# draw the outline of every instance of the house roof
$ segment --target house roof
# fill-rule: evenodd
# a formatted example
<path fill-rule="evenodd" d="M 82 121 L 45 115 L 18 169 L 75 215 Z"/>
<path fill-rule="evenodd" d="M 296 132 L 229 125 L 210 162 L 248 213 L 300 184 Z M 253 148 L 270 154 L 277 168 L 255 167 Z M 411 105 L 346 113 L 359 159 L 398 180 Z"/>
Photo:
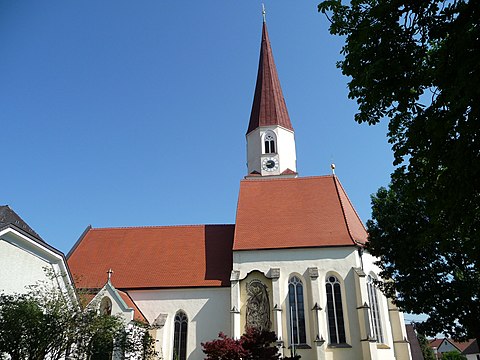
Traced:
<path fill-rule="evenodd" d="M 436 338 L 429 341 L 429 345 L 431 348 L 435 348 L 434 347 L 438 349 L 438 348 L 445 339 L 438 339 Z"/>
<path fill-rule="evenodd" d="M 21 230 L 27 233 L 40 241 L 44 242 L 42 238 L 29 226 L 26 222 L 7 205 L 0 205 L 0 229 L 1 229 L 7 226 L 12 225 Z"/>
<path fill-rule="evenodd" d="M 410 344 L 410 349 L 412 360 L 424 360 L 420 344 L 417 337 L 413 324 L 406 324 L 405 326 L 406 330 L 407 338 Z"/>
<path fill-rule="evenodd" d="M 293 131 L 285 101 L 283 95 L 274 60 L 266 25 L 265 21 L 263 24 L 261 46 L 259 64 L 256 84 L 251 114 L 247 134 L 261 126 L 278 125 Z"/>
<path fill-rule="evenodd" d="M 478 347 L 477 343 L 475 339 L 469 339 L 468 341 L 464 342 L 459 342 L 452 340 L 454 339 L 449 339 L 447 340 L 458 349 L 462 354 L 466 353 L 467 348 L 468 350 L 468 354 L 478 353 Z"/>
<path fill-rule="evenodd" d="M 450 338 L 438 338 L 440 339 L 435 338 L 435 339 L 429 341 L 429 345 L 432 349 L 434 347 L 438 349 L 444 341 L 449 343 L 457 349 L 463 354 L 476 354 L 480 352 L 476 339 L 470 339 L 465 342 L 457 342 Z"/>
<path fill-rule="evenodd" d="M 143 323 L 148 323 L 148 321 L 131 298 L 128 293 L 120 290 L 117 290 L 118 293 L 130 309 L 131 307 L 134 311 L 134 320 L 139 321 Z"/>
<path fill-rule="evenodd" d="M 367 233 L 361 221 L 353 207 L 337 177 L 329 176 L 297 178 L 273 178 L 249 179 L 241 181 L 237 212 L 233 250 L 244 250 L 267 249 L 355 245 L 359 243 L 364 244 L 367 240 Z"/>
<path fill-rule="evenodd" d="M 114 272 L 112 278 L 118 289 L 170 288 L 175 287 L 218 287 L 231 285 L 229 280 L 232 267 L 232 249 L 234 225 L 194 225 L 188 226 L 139 227 L 125 228 L 88 228 L 68 255 L 68 264 L 79 288 L 101 288 L 104 284 L 106 272 L 111 268 Z"/>
<path fill-rule="evenodd" d="M 467 342 L 467 345 L 462 352 L 462 353 L 466 355 L 469 354 L 478 354 L 480 353 L 480 349 L 478 343 L 476 339 L 472 339 Z"/>

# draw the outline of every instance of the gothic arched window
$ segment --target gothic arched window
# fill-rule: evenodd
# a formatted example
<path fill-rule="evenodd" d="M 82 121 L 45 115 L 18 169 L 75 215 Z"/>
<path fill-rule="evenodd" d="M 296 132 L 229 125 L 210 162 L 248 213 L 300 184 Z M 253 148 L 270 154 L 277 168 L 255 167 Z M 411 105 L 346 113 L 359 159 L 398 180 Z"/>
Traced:
<path fill-rule="evenodd" d="M 374 279 L 369 275 L 367 278 L 367 285 L 368 295 L 370 307 L 370 318 L 372 326 L 373 335 L 378 343 L 384 343 L 384 339 L 383 334 L 381 323 L 380 311 L 376 285 L 375 287 Z"/>
<path fill-rule="evenodd" d="M 326 284 L 327 306 L 327 313 L 329 333 L 329 340 L 330 344 L 337 344 L 346 343 L 344 320 L 342 301 L 341 288 L 340 283 L 336 277 L 332 275 L 327 277 Z"/>
<path fill-rule="evenodd" d="M 275 138 L 273 134 L 268 133 L 268 134 L 265 135 L 264 140 L 264 144 L 265 154 L 274 153 L 276 153 Z"/>
<path fill-rule="evenodd" d="M 186 314 L 182 311 L 178 311 L 175 316 L 174 321 L 174 333 L 173 356 L 173 360 L 186 360 L 187 356 L 186 357 L 187 343 L 187 337 L 188 319 Z"/>
<path fill-rule="evenodd" d="M 290 333 L 290 340 L 294 345 L 303 344 L 307 343 L 306 342 L 305 311 L 304 310 L 304 290 L 303 285 L 301 281 L 298 277 L 294 276 L 290 279 L 288 287 L 289 303 Z"/>

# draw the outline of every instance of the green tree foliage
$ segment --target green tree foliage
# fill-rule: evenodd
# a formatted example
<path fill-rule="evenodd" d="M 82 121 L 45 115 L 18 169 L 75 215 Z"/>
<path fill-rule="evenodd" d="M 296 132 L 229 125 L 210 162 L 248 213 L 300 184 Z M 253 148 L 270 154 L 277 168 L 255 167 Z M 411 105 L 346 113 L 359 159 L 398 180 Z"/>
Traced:
<path fill-rule="evenodd" d="M 460 340 L 475 336 L 480 341 L 480 175 L 480 85 L 480 7 L 478 1 L 456 0 L 353 0 L 346 5 L 339 0 L 325 0 L 319 6 L 319 11 L 325 13 L 331 21 L 330 33 L 346 37 L 342 52 L 344 59 L 337 64 L 344 74 L 349 77 L 349 97 L 357 101 L 359 110 L 355 117 L 356 122 L 374 124 L 384 119 L 389 120 L 388 137 L 393 149 L 395 170 L 388 189 L 382 188 L 372 198 L 372 219 L 367 224 L 369 235 L 368 251 L 379 258 L 383 278 L 393 280 L 383 283 L 383 290 L 404 311 L 429 314 L 428 320 L 419 325 L 419 330 L 429 335 L 441 332 Z"/>
<path fill-rule="evenodd" d="M 429 342 L 428 340 L 423 334 L 417 333 L 417 336 L 424 360 L 436 360 L 436 358 L 432 348 L 429 346 Z"/>
<path fill-rule="evenodd" d="M 69 291 L 64 292 L 48 285 L 40 284 L 32 287 L 25 294 L 8 294 L 0 293 L 0 359 L 2 354 L 9 354 L 12 360 L 41 360 L 47 358 L 53 360 L 66 358 L 71 359 L 100 359 L 113 352 L 120 352 L 125 355 L 125 359 L 142 358 L 146 359 L 155 353 L 152 346 L 153 340 L 145 327 L 140 324 L 126 327 L 121 317 L 100 314 L 95 307 L 81 309 L 76 302 L 75 297 Z"/>
<path fill-rule="evenodd" d="M 450 352 L 446 352 L 442 353 L 442 360 L 467 360 L 467 357 L 461 354 L 460 352 L 456 351 L 448 351 Z"/>

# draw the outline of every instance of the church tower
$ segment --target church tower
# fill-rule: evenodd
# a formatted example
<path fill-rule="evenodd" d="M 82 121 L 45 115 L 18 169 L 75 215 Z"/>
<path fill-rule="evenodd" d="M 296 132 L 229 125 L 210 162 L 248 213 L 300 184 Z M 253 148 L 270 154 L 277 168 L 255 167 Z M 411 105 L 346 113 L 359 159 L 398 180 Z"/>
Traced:
<path fill-rule="evenodd" d="M 246 136 L 247 140 L 247 155 L 248 177 L 269 176 L 296 177 L 296 155 L 294 133 L 278 77 L 266 26 L 265 16 L 263 22 L 260 56 L 255 92 L 249 124 Z"/>

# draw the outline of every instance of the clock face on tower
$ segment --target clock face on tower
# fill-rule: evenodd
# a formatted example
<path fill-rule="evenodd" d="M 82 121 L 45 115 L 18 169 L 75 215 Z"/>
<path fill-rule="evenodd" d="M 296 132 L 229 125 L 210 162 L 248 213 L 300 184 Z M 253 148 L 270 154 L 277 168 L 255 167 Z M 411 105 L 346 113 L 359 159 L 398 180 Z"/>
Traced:
<path fill-rule="evenodd" d="M 271 172 L 277 170 L 279 166 L 278 160 L 275 158 L 270 157 L 268 158 L 264 158 L 262 162 L 262 168 L 264 171 L 268 171 Z"/>

